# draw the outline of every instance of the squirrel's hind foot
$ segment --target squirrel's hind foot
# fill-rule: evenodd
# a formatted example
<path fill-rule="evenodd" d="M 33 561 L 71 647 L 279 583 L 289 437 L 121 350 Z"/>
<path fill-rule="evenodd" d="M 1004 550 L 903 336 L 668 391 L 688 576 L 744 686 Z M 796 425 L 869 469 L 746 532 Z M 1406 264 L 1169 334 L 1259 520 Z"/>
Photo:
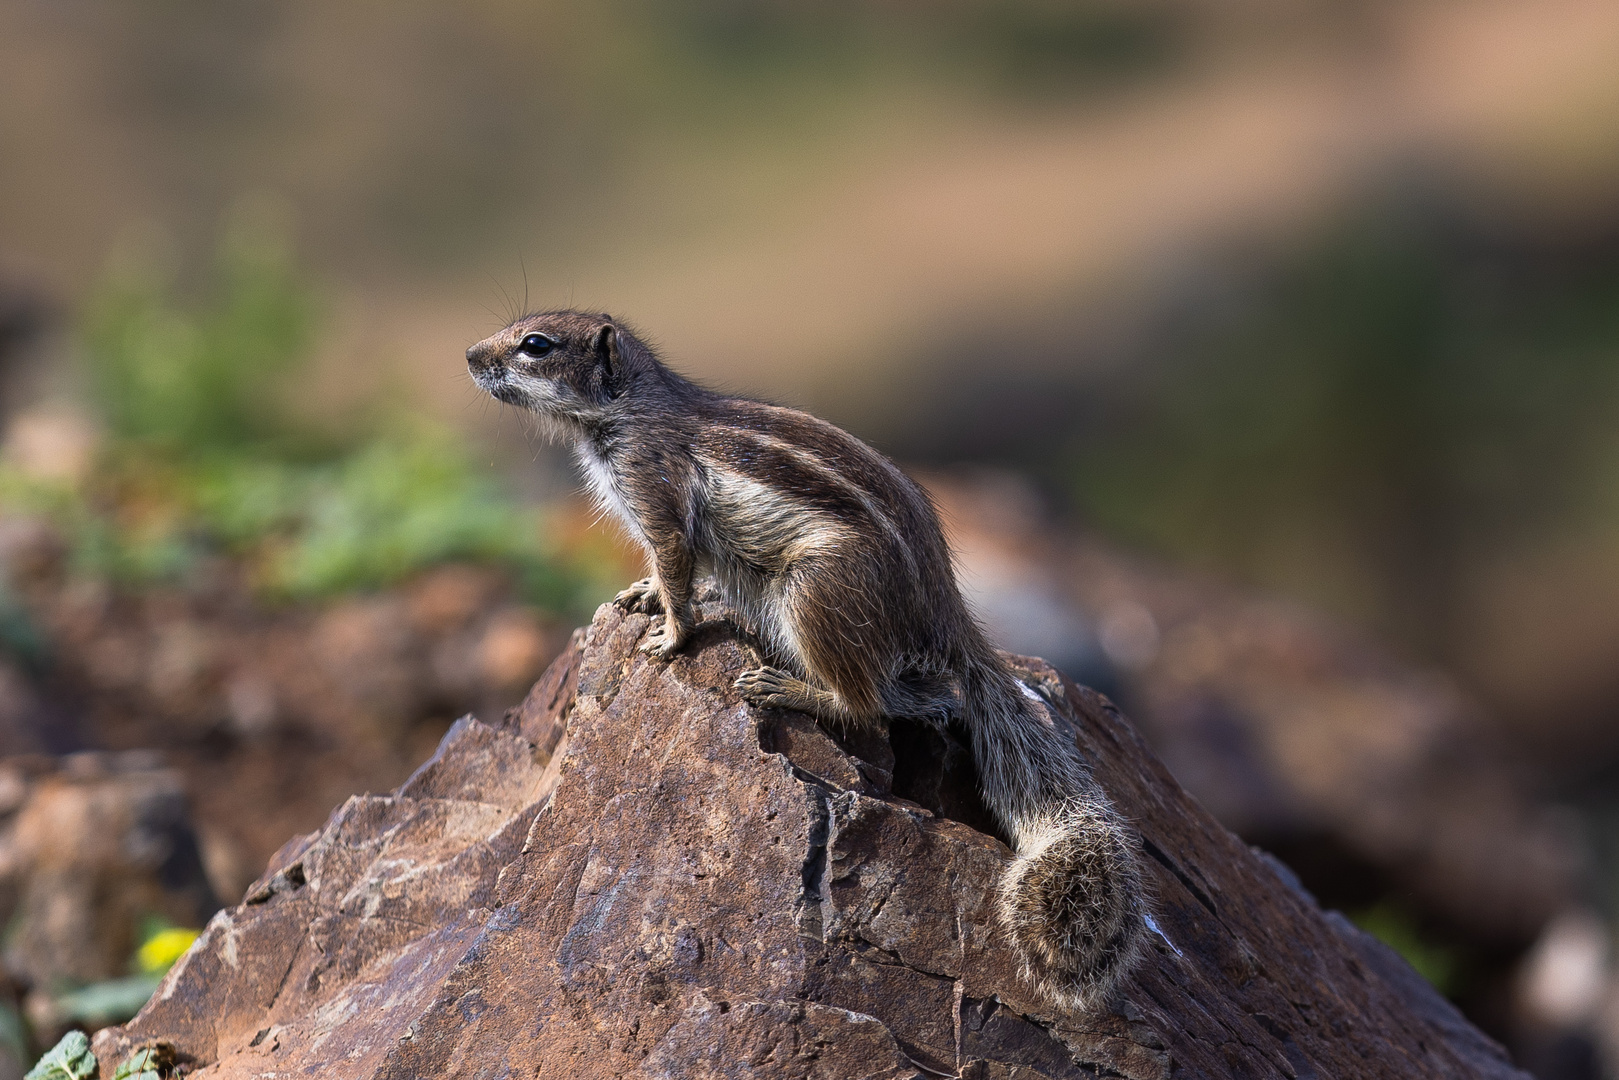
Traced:
<path fill-rule="evenodd" d="M 744 671 L 733 684 L 745 701 L 757 707 L 789 709 L 806 713 L 822 721 L 837 724 L 849 723 L 849 713 L 835 694 L 807 683 L 788 671 L 768 666 L 762 666 Z"/>
<path fill-rule="evenodd" d="M 733 684 L 745 701 L 758 707 L 792 709 L 818 716 L 830 695 L 813 687 L 786 671 L 768 666 L 763 666 L 743 671 Z"/>

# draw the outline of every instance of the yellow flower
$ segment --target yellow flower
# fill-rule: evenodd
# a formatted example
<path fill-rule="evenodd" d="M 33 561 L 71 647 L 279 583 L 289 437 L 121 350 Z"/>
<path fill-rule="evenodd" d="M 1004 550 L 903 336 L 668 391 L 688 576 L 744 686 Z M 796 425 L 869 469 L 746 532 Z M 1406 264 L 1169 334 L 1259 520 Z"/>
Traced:
<path fill-rule="evenodd" d="M 137 951 L 137 962 L 142 971 L 149 974 L 163 973 L 170 967 L 186 952 L 199 936 L 200 932 L 196 929 L 172 928 L 158 932 L 142 944 Z"/>

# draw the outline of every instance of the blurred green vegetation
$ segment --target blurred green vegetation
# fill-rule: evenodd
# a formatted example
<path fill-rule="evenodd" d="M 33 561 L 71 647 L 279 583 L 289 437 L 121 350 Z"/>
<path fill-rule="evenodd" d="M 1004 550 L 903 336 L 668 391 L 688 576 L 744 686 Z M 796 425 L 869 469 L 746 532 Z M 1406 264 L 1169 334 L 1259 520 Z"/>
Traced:
<path fill-rule="evenodd" d="M 299 599 L 385 586 L 433 564 L 467 559 L 508 567 L 527 599 L 559 613 L 578 614 L 600 589 L 590 568 L 548 546 L 538 510 L 508 496 L 494 476 L 474 466 L 461 438 L 418 417 L 381 412 L 345 425 L 350 433 L 339 436 L 300 416 L 288 395 L 316 338 L 318 304 L 278 237 L 249 221 L 226 228 L 203 300 L 187 304 L 157 260 L 119 259 L 86 308 L 83 330 L 89 388 L 103 426 L 94 466 L 82 482 L 44 481 L 10 468 L 0 474 L 0 500 L 44 512 L 62 527 L 70 541 L 75 569 L 82 574 L 134 584 L 180 579 L 210 555 L 226 554 L 246 561 L 255 585 L 269 598 Z M 0 593 L 0 637 L 6 634 L 8 606 Z"/>
<path fill-rule="evenodd" d="M 1354 915 L 1351 920 L 1363 930 L 1371 934 L 1401 955 L 1414 970 L 1448 998 L 1458 991 L 1462 964 L 1456 950 L 1432 940 L 1422 932 L 1409 912 L 1391 901 L 1385 900 Z"/>
<path fill-rule="evenodd" d="M 213 266 L 211 296 L 203 303 L 184 308 L 174 295 L 175 285 L 155 253 L 121 252 L 86 307 L 83 329 L 91 392 L 111 435 L 128 451 L 171 456 L 283 453 L 308 432 L 289 416 L 284 401 L 284 383 L 296 373 L 312 341 L 316 315 L 314 294 L 299 278 L 275 225 L 240 210 L 225 228 Z"/>
<path fill-rule="evenodd" d="M 1492 232 L 1440 208 L 1390 201 L 1365 208 L 1301 242 L 1279 266 L 1182 320 L 1178 332 L 1155 344 L 1157 355 L 1108 392 L 1107 418 L 1077 437 L 1059 460 L 1080 504 L 1107 530 L 1170 554 L 1333 606 L 1413 645 L 1443 655 L 1483 563 L 1584 529 L 1619 527 L 1619 422 L 1619 238 L 1597 231 L 1575 237 L 1502 228 Z"/>
<path fill-rule="evenodd" d="M 1185 5 L 1170 3 L 1129 3 L 1118 0 L 958 2 L 927 6 L 846 2 L 814 4 L 744 0 L 678 0 L 654 4 L 643 0 L 616 5 L 622 31 L 632 37 L 650 32 L 667 58 L 666 74 L 675 86 L 689 87 L 706 79 L 736 80 L 762 77 L 779 84 L 785 72 L 820 73 L 843 79 L 874 71 L 944 72 L 954 81 L 1003 91 L 1070 94 L 1146 73 L 1157 73 L 1186 46 L 1192 20 Z"/>

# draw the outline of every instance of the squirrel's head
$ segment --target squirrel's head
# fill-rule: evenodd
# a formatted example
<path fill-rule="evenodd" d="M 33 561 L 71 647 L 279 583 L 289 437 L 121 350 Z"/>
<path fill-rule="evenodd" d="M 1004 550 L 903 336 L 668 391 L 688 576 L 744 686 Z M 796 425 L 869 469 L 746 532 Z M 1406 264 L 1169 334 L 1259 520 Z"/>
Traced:
<path fill-rule="evenodd" d="M 573 311 L 560 311 L 525 316 L 467 350 L 468 367 L 477 385 L 501 401 L 527 408 L 548 419 L 586 423 L 603 415 L 622 392 L 629 374 L 626 367 L 633 339 L 611 316 Z"/>

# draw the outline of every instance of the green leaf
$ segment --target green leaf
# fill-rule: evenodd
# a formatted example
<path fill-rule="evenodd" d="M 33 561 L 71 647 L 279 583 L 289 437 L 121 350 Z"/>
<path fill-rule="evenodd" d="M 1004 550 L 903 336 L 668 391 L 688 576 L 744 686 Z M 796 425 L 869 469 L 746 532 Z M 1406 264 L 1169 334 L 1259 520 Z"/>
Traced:
<path fill-rule="evenodd" d="M 162 1080 L 164 1070 L 173 1064 L 173 1056 L 172 1047 L 165 1043 L 160 1043 L 138 1049 L 128 1057 L 118 1066 L 113 1075 L 113 1080 Z"/>
<path fill-rule="evenodd" d="M 81 1031 L 70 1031 L 25 1075 L 24 1080 L 90 1080 L 97 1076 L 97 1062 L 90 1050 L 89 1038 Z"/>

